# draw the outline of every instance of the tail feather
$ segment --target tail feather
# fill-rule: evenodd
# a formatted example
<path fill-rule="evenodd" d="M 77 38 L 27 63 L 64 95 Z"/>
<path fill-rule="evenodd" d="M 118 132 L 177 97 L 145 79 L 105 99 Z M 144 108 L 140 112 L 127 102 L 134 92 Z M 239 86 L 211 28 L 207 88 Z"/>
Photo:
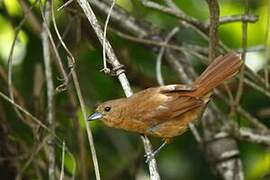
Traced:
<path fill-rule="evenodd" d="M 213 61 L 206 69 L 193 83 L 193 84 L 198 86 L 198 89 L 193 93 L 197 96 L 203 96 L 211 91 L 216 87 L 223 83 L 223 82 L 236 74 L 242 66 L 243 62 L 240 58 L 238 54 L 234 53 L 229 53 L 224 56 L 220 56 Z"/>

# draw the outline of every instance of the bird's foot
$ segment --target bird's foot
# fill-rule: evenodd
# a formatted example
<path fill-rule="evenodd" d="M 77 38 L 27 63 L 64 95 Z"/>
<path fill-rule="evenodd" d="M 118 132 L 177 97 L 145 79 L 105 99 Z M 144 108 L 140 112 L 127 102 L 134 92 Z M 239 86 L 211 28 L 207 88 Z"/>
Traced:
<path fill-rule="evenodd" d="M 153 152 L 151 152 L 144 155 L 145 159 L 146 157 L 145 163 L 149 163 L 149 162 L 156 157 L 154 156 L 158 153 L 155 151 Z"/>
<path fill-rule="evenodd" d="M 164 141 L 155 151 L 148 153 L 147 153 L 143 156 L 147 158 L 146 159 L 145 162 L 148 163 L 153 159 L 155 158 L 155 157 L 167 143 L 167 141 Z"/>

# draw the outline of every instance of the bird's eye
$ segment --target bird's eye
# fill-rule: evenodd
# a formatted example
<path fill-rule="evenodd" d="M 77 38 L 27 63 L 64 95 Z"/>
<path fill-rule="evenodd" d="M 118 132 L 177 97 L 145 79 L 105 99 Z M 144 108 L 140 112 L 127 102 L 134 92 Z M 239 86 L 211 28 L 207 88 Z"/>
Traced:
<path fill-rule="evenodd" d="M 107 112 L 109 112 L 111 109 L 111 107 L 107 106 L 103 109 Z"/>

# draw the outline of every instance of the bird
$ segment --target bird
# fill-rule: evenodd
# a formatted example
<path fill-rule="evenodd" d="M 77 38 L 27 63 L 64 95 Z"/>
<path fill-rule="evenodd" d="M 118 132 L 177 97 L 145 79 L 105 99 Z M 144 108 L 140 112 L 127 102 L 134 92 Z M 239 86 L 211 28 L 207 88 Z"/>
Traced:
<path fill-rule="evenodd" d="M 237 74 L 242 66 L 243 62 L 238 53 L 232 52 L 225 55 L 221 55 L 214 59 L 201 75 L 190 84 L 173 84 L 148 88 L 138 92 L 127 98 L 121 98 L 107 101 L 100 104 L 96 109 L 88 118 L 89 121 L 100 120 L 106 125 L 110 127 L 122 129 L 144 135 L 158 137 L 168 142 L 173 138 L 182 134 L 188 129 L 188 124 L 195 122 L 200 118 L 207 104 L 210 100 L 213 89 L 220 85 L 225 81 Z"/>

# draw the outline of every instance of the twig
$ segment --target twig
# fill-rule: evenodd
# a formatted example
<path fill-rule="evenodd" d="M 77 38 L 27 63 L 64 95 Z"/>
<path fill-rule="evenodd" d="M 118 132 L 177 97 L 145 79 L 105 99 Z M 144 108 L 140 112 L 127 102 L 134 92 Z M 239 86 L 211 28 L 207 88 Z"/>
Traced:
<path fill-rule="evenodd" d="M 52 134 L 54 133 L 49 129 L 51 128 L 49 128 L 37 118 L 34 116 L 32 114 L 22 107 L 14 102 L 14 101 L 4 94 L 5 93 L 0 92 L 0 97 L 1 97 L 12 105 L 19 109 L 19 110 L 32 119 L 35 123 L 39 125 L 47 131 Z M 62 142 L 62 140 L 58 137 L 55 135 L 54 136 L 59 140 L 57 141 Z"/>
<path fill-rule="evenodd" d="M 62 154 L 61 167 L 61 171 L 59 180 L 63 180 L 64 176 L 64 169 L 65 155 L 65 141 L 63 141 L 62 148 Z"/>
<path fill-rule="evenodd" d="M 46 28 L 47 24 L 49 26 L 51 19 L 51 2 L 50 0 L 46 0 L 44 4 L 44 16 L 43 29 L 41 35 L 43 50 L 43 55 L 45 68 L 45 72 L 47 91 L 47 117 L 46 117 L 48 125 L 54 135 L 55 133 L 55 122 L 53 110 L 54 102 L 54 87 L 52 77 L 51 60 L 50 55 L 49 44 L 49 40 Z M 49 161 L 48 176 L 49 180 L 54 180 L 55 178 L 55 153 L 54 140 L 54 136 L 51 135 L 48 140 L 49 146 Z"/>
<path fill-rule="evenodd" d="M 79 82 L 77 76 L 74 65 L 75 65 L 75 60 L 72 54 L 67 47 L 61 37 L 57 27 L 54 14 L 54 10 L 52 8 L 53 16 L 53 22 L 54 26 L 57 36 L 61 43 L 61 44 L 64 48 L 68 54 L 68 63 L 72 66 L 71 69 L 71 73 L 73 81 L 80 104 L 82 113 L 84 118 L 84 122 L 86 126 L 87 135 L 91 151 L 94 167 L 96 178 L 98 180 L 100 180 L 100 174 L 98 162 L 95 148 L 94 143 L 92 132 L 88 122 L 87 121 L 86 109 L 85 105 L 80 88 Z"/>
<path fill-rule="evenodd" d="M 156 64 L 156 71 L 157 81 L 159 85 L 164 85 L 164 81 L 162 75 L 161 69 L 162 57 L 165 51 L 165 47 L 164 46 L 162 47 L 161 48 L 157 57 Z M 164 41 L 164 44 L 167 44 L 170 40 L 179 30 L 178 26 L 177 28 L 176 26 L 167 36 Z"/>
<path fill-rule="evenodd" d="M 108 24 L 110 19 L 112 10 L 116 2 L 116 0 L 113 0 L 108 13 L 105 23 L 104 28 L 104 35 L 102 43 L 102 48 L 103 62 L 103 66 L 104 66 L 102 70 L 100 71 L 104 71 L 105 74 L 107 74 L 111 71 L 110 70 L 107 66 L 106 59 L 106 50 L 105 46 L 106 40 L 106 36 Z"/>
<path fill-rule="evenodd" d="M 22 178 L 22 176 L 24 172 L 34 159 L 35 157 L 40 151 L 47 142 L 48 138 L 48 136 L 44 138 L 41 143 L 36 146 L 34 146 L 34 147 L 31 154 L 30 155 L 30 156 L 23 166 L 20 170 L 15 179 L 17 180 L 21 180 Z"/>
<path fill-rule="evenodd" d="M 206 0 L 208 4 L 209 8 L 210 19 L 209 32 L 209 39 L 210 37 L 209 44 L 209 57 L 210 63 L 216 56 L 217 58 L 217 49 L 216 49 L 218 46 L 218 35 L 219 17 L 219 6 L 217 1 L 215 0 Z"/>
<path fill-rule="evenodd" d="M 185 22 L 199 29 L 205 33 L 207 32 L 207 28 L 204 23 L 202 23 L 196 19 L 189 16 L 188 16 L 184 13 L 178 9 L 176 11 L 176 9 L 164 6 L 161 5 L 155 2 L 147 0 L 141 0 L 142 4 L 146 7 L 160 11 L 169 15 L 175 16 L 176 17 Z"/>
<path fill-rule="evenodd" d="M 236 128 L 232 133 L 234 136 L 240 140 L 246 141 L 258 144 L 268 145 L 269 147 L 270 143 L 270 133 L 264 133 L 257 131 L 251 130 L 253 129 L 241 127 L 240 129 Z M 229 132 L 231 132 L 230 130 Z"/>
<path fill-rule="evenodd" d="M 244 85 L 244 80 L 245 70 L 245 66 L 242 66 L 240 73 L 240 78 L 238 87 L 237 92 L 235 99 L 235 100 L 232 111 L 232 112 L 236 111 L 234 110 L 239 104 L 243 93 Z M 241 59 L 242 59 L 244 63 L 246 58 L 247 38 L 247 32 L 248 26 L 247 22 L 243 22 L 242 25 L 242 47 L 243 51 L 241 55 Z M 245 0 L 245 14 L 246 16 L 249 12 L 249 5 L 248 1 L 250 0 Z"/>
<path fill-rule="evenodd" d="M 21 105 L 23 107 L 24 107 L 25 101 L 24 99 L 19 92 L 15 87 L 12 87 L 12 88 L 14 95 L 15 98 L 17 103 Z M 1 76 L 3 80 L 7 85 L 8 83 L 8 77 L 7 73 L 4 68 L 5 67 L 0 66 L 0 78 Z M 28 117 L 27 116 L 25 117 L 22 119 L 21 119 L 23 123 L 27 124 L 27 125 L 33 129 L 34 128 L 34 124 L 33 126 L 32 122 L 30 122 Z"/>
<path fill-rule="evenodd" d="M 107 61 L 112 65 L 120 82 L 125 93 L 127 97 L 131 96 L 133 93 L 131 89 L 128 81 L 121 64 L 119 62 L 115 55 L 115 54 L 109 42 L 106 40 L 105 46 L 107 55 L 108 57 Z M 83 10 L 91 25 L 96 33 L 99 40 L 102 45 L 104 35 L 95 15 L 92 9 L 89 4 L 86 0 L 77 0 L 77 1 Z M 149 164 L 150 178 L 153 180 L 157 180 L 159 179 L 159 175 L 155 159 L 154 158 L 150 160 Z M 151 147 L 149 143 L 151 142 L 149 141 L 143 141 L 145 146 Z M 151 148 L 146 148 L 147 151 L 146 154 L 152 153 L 152 152 Z"/>
<path fill-rule="evenodd" d="M 267 48 L 263 45 L 256 45 L 258 46 L 248 47 L 246 48 L 246 52 L 256 52 L 265 51 L 266 49 Z M 236 52 L 243 53 L 243 48 L 239 48 L 235 50 L 238 51 Z"/>
<path fill-rule="evenodd" d="M 270 55 L 269 57 L 268 45 L 269 41 L 270 21 L 270 1 L 268 1 L 267 10 L 268 11 L 267 14 L 266 32 L 265 35 L 265 44 L 264 42 L 265 52 L 266 64 L 264 68 L 264 73 L 265 87 L 268 88 L 269 88 L 269 74 L 268 70 L 269 72 L 268 65 L 269 59 Z"/>
<path fill-rule="evenodd" d="M 142 4 L 147 7 L 153 9 L 157 10 L 180 19 L 181 20 L 199 29 L 205 33 L 207 33 L 210 25 L 209 23 L 205 23 L 201 22 L 195 18 L 188 16 L 183 12 L 170 0 L 165 0 L 167 4 L 170 7 L 163 6 L 155 2 L 147 0 L 141 0 Z M 246 15 L 238 15 L 224 16 L 219 18 L 219 24 L 224 24 L 236 22 L 243 22 L 254 23 L 258 21 L 258 16 L 252 15 L 248 15 L 244 14 Z"/>
<path fill-rule="evenodd" d="M 12 70 L 13 54 L 17 40 L 19 33 L 27 18 L 27 17 L 30 13 L 37 2 L 39 0 L 36 0 L 30 8 L 24 13 L 24 17 L 23 18 L 20 22 L 19 24 L 15 29 L 14 37 L 11 48 L 8 59 L 8 83 L 9 95 L 12 100 L 14 100 L 14 95 L 12 81 Z M 14 109 L 16 113 L 20 119 L 24 119 L 23 118 L 19 111 L 15 108 Z"/>
<path fill-rule="evenodd" d="M 259 17 L 258 19 L 258 16 L 249 14 L 245 14 L 243 15 L 236 15 L 226 16 L 220 17 L 219 22 L 220 26 L 222 24 L 224 24 L 236 22 L 254 23 L 258 21 Z"/>
<path fill-rule="evenodd" d="M 30 9 L 36 6 L 34 5 L 40 0 L 35 0 L 35 3 L 32 4 L 32 6 L 29 6 L 29 2 L 26 0 L 18 0 L 23 11 L 25 13 L 29 12 L 28 18 L 27 18 L 28 20 L 27 21 L 32 25 L 31 30 L 32 30 L 37 34 L 41 33 L 42 29 L 42 26 L 38 19 L 33 12 L 34 11 L 27 11 Z"/>
<path fill-rule="evenodd" d="M 241 115 L 249 121 L 252 125 L 253 126 L 257 129 L 261 131 L 265 131 L 264 132 L 268 131 L 268 128 L 263 124 L 256 118 L 250 114 L 250 113 L 245 110 L 239 105 L 240 106 L 237 106 L 235 110 Z M 231 105 L 231 103 L 219 90 L 215 90 L 215 94 L 223 100 L 227 105 Z"/>
<path fill-rule="evenodd" d="M 190 130 L 192 133 L 194 137 L 197 142 L 197 143 L 202 144 L 203 141 L 197 129 L 193 123 L 189 123 L 188 125 Z"/>
<path fill-rule="evenodd" d="M 160 47 L 163 47 L 171 49 L 178 51 L 180 51 L 180 52 L 184 50 L 182 47 L 175 45 L 167 43 L 154 40 L 150 40 L 145 38 L 136 37 L 122 32 L 115 30 L 111 29 L 109 29 L 113 32 L 120 37 L 121 37 L 128 40 L 144 44 L 148 45 L 152 45 Z"/>
<path fill-rule="evenodd" d="M 57 9 L 57 11 L 59 11 L 66 7 L 73 2 L 73 0 L 69 0 L 66 2 Z"/>
<path fill-rule="evenodd" d="M 248 80 L 250 79 L 245 78 L 244 81 L 246 84 L 253 88 L 262 93 L 269 98 L 270 98 L 270 89 L 267 89 L 260 86 L 256 84 L 252 81 Z"/>
<path fill-rule="evenodd" d="M 47 23 L 44 19 L 45 19 L 44 13 L 41 11 L 42 18 L 44 22 L 44 26 L 47 32 L 48 36 L 49 39 L 52 46 L 52 51 L 53 51 L 58 64 L 58 66 L 63 77 L 64 78 L 62 78 L 64 82 L 63 85 L 59 85 L 62 86 L 66 86 L 68 82 L 68 75 L 65 70 L 64 66 L 61 60 L 61 58 L 58 52 L 57 48 L 55 44 L 51 33 Z"/>

